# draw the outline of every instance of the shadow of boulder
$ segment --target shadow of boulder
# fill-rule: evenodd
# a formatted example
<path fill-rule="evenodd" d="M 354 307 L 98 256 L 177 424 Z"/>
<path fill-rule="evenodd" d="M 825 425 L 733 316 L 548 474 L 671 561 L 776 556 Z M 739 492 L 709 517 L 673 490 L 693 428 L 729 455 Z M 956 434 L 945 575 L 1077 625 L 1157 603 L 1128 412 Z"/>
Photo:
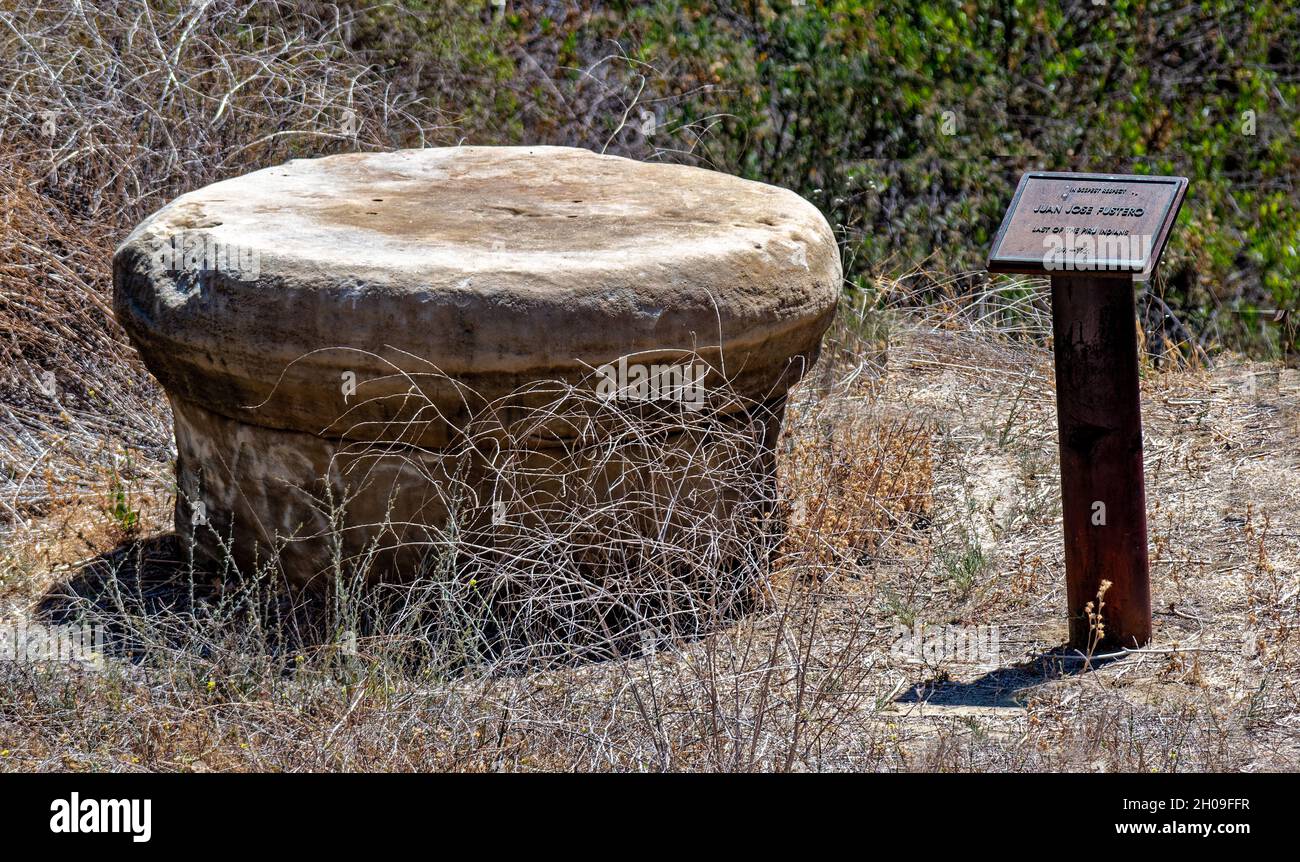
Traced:
<path fill-rule="evenodd" d="M 146 538 L 130 540 L 84 564 L 70 579 L 51 588 L 38 604 L 38 614 L 50 624 L 76 624 L 88 617 L 134 615 L 182 614 L 193 611 L 194 592 L 189 588 L 188 567 L 175 534 L 169 533 Z"/>
<path fill-rule="evenodd" d="M 257 585 L 224 584 L 221 578 L 192 563 L 179 537 L 174 532 L 129 540 L 83 565 L 71 578 L 50 588 L 37 604 L 36 615 L 45 624 L 98 627 L 107 656 L 140 661 L 150 649 L 184 650 L 201 656 L 217 649 L 240 649 L 237 639 L 248 634 L 250 619 L 257 617 L 257 652 L 275 652 L 324 642 L 322 627 L 309 622 L 317 619 L 309 611 L 320 611 L 309 599 Z"/>

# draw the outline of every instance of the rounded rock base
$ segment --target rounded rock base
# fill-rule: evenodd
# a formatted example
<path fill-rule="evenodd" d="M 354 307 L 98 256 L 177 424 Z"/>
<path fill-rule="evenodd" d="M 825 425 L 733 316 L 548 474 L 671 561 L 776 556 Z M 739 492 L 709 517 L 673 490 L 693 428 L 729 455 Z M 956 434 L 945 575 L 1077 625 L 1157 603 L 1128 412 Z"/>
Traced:
<path fill-rule="evenodd" d="M 544 447 L 499 427 L 487 427 L 452 450 L 440 451 L 383 442 L 361 443 L 240 423 L 179 398 L 171 398 L 177 445 L 178 492 L 175 519 L 180 538 L 209 569 L 239 577 L 270 573 L 294 587 L 329 588 L 340 578 L 347 582 L 410 582 L 435 570 L 470 569 L 509 551 L 562 556 L 581 549 L 589 556 L 606 542 L 641 555 L 691 553 L 696 540 L 735 528 L 738 519 L 768 518 L 775 508 L 775 446 L 784 414 L 783 398 L 736 414 L 684 415 L 681 426 L 624 412 L 588 439 L 569 439 Z M 584 416 L 594 430 L 601 418 Z"/>

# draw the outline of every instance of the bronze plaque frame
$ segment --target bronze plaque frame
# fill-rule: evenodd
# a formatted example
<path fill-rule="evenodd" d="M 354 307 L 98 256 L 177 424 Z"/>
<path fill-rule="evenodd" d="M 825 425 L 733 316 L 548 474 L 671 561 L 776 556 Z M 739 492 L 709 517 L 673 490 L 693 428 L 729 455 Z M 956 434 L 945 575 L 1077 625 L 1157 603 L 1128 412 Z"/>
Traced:
<path fill-rule="evenodd" d="M 1055 276 L 1082 275 L 1148 281 L 1156 269 L 1183 201 L 1189 180 L 1179 177 L 1032 171 L 1023 175 L 993 242 L 988 263 L 989 272 Z M 1058 254 L 1053 251 L 1056 244 L 1061 246 Z"/>

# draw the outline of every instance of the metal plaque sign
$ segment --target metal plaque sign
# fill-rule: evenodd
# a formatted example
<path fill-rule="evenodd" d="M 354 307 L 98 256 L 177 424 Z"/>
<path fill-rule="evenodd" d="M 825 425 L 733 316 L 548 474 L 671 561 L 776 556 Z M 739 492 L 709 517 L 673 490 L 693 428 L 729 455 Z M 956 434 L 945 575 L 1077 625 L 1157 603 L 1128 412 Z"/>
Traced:
<path fill-rule="evenodd" d="M 1041 275 L 1080 275 L 1121 277 L 1139 281 L 1148 280 L 1156 268 L 1183 200 L 1188 180 L 1182 177 L 1145 176 L 1049 172 L 1024 173 L 992 246 L 988 266 L 990 272 Z"/>

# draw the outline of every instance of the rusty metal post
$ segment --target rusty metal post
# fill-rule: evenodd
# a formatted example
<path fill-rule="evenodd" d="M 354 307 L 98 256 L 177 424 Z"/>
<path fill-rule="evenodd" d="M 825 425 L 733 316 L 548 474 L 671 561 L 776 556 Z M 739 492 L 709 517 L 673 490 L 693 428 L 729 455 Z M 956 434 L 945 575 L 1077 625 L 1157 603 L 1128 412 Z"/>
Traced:
<path fill-rule="evenodd" d="M 1096 277 L 1080 274 L 1051 276 L 1052 306 L 1070 642 L 1073 647 L 1087 649 L 1092 633 L 1084 606 L 1096 601 L 1103 580 L 1111 583 L 1103 598 L 1104 637 L 1095 645 L 1104 648 L 1144 646 L 1151 638 L 1151 614 L 1134 291 L 1130 278 Z"/>

